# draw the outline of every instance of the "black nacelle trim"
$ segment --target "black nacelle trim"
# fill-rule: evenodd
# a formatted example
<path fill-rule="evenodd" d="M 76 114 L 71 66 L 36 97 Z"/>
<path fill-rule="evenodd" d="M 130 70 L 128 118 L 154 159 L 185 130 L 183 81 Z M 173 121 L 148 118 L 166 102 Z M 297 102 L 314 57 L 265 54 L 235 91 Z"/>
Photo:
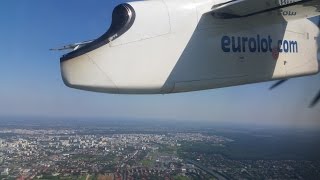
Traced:
<path fill-rule="evenodd" d="M 238 1 L 236 0 L 232 0 L 222 3 L 217 4 L 212 7 L 212 9 L 217 8 L 219 8 L 221 6 L 234 2 Z"/>
<path fill-rule="evenodd" d="M 110 41 L 110 39 L 113 40 L 119 37 L 123 34 L 130 29 L 134 22 L 136 14 L 135 13 L 134 8 L 130 5 L 126 3 L 117 6 L 113 11 L 112 18 L 112 22 L 110 27 L 109 30 L 100 37 L 93 41 L 78 49 L 68 53 L 64 55 L 60 58 L 60 62 L 66 61 L 73 58 L 77 57 L 101 47 L 102 46 L 108 44 Z"/>
<path fill-rule="evenodd" d="M 227 13 L 219 12 L 214 12 L 214 11 L 210 14 L 213 14 L 211 15 L 217 18 L 224 19 L 241 18 L 253 16 L 255 15 L 264 13 L 280 9 L 290 7 L 296 5 L 302 4 L 307 2 L 314 1 L 312 0 L 301 0 L 296 2 L 271 8 L 260 11 L 259 11 L 244 15 L 239 15 Z M 231 1 L 229 2 L 233 2 L 235 1 Z"/>

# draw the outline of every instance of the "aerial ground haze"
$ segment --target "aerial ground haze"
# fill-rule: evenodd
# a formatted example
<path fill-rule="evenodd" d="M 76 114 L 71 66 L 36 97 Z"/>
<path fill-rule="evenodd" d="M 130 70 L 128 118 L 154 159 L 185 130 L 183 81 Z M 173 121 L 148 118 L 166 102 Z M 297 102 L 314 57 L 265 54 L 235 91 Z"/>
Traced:
<path fill-rule="evenodd" d="M 111 119 L 116 118 L 130 118 L 169 119 L 184 121 L 234 122 L 295 127 L 319 127 L 320 107 L 319 105 L 312 109 L 307 107 L 319 88 L 320 80 L 319 75 L 294 79 L 273 91 L 267 89 L 273 84 L 270 82 L 226 88 L 188 93 L 165 95 L 115 95 L 86 92 L 68 88 L 62 83 L 59 67 L 59 58 L 65 52 L 52 52 L 48 49 L 68 44 L 96 38 L 103 34 L 110 25 L 112 10 L 116 5 L 126 1 L 92 1 L 88 2 L 68 1 L 36 1 L 32 3 L 17 1 L 3 1 L 0 10 L 0 18 L 3 25 L 0 31 L 2 43 L 0 44 L 1 54 L 1 73 L 0 80 L 2 84 L 0 91 L 0 116 L 11 117 L 42 117 L 90 117 Z"/>

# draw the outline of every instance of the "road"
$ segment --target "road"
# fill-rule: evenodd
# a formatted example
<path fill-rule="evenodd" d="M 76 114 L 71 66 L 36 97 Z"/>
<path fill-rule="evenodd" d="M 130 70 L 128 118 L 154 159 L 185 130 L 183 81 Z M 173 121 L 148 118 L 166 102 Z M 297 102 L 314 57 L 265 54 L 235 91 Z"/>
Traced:
<path fill-rule="evenodd" d="M 192 164 L 202 170 L 215 177 L 216 179 L 221 180 L 227 180 L 230 179 L 221 173 L 217 171 L 211 170 L 194 161 L 190 160 L 186 160 L 187 163 Z"/>

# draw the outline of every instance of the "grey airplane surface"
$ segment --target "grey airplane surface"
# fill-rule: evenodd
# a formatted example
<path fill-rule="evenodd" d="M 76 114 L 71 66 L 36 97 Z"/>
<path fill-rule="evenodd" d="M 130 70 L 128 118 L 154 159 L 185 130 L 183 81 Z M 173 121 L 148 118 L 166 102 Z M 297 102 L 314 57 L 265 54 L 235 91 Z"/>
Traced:
<path fill-rule="evenodd" d="M 72 50 L 60 58 L 62 78 L 66 85 L 73 88 L 91 91 L 120 94 L 159 94 L 176 93 L 218 88 L 266 81 L 281 80 L 272 87 L 273 88 L 290 78 L 312 75 L 318 73 L 319 69 L 318 61 L 319 57 L 319 27 L 308 19 L 320 15 L 320 0 L 146 0 L 130 2 L 118 5 L 113 11 L 111 25 L 108 31 L 100 37 L 94 40 L 65 46 L 60 49 L 67 49 Z M 320 98 L 320 92 L 312 103 L 312 107 Z"/>

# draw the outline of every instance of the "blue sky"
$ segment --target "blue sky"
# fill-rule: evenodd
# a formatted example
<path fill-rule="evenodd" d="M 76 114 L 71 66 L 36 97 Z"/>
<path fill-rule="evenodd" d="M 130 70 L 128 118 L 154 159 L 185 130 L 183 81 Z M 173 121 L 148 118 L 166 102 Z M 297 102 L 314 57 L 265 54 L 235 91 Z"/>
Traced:
<path fill-rule="evenodd" d="M 277 125 L 295 127 L 320 127 L 320 104 L 312 110 L 308 108 L 309 103 L 320 88 L 320 75 L 294 79 L 271 92 L 267 90 L 272 82 L 188 93 L 165 95 L 114 95 L 88 92 L 67 88 L 61 81 L 59 59 L 63 52 L 52 52 L 48 49 L 71 43 L 96 38 L 104 33 L 109 28 L 113 6 L 125 1 L 114 1 L 96 0 L 86 1 L 70 0 L 66 1 L 58 0 L 38 0 L 28 1 L 8 0 L 1 1 L 0 12 L 0 36 L 1 72 L 0 80 L 1 84 L 0 91 L 0 116 L 5 117 L 24 116 L 102 118 L 108 119 L 117 118 L 172 119 L 182 121 L 186 120 L 193 121 L 248 123 L 258 125 Z"/>

